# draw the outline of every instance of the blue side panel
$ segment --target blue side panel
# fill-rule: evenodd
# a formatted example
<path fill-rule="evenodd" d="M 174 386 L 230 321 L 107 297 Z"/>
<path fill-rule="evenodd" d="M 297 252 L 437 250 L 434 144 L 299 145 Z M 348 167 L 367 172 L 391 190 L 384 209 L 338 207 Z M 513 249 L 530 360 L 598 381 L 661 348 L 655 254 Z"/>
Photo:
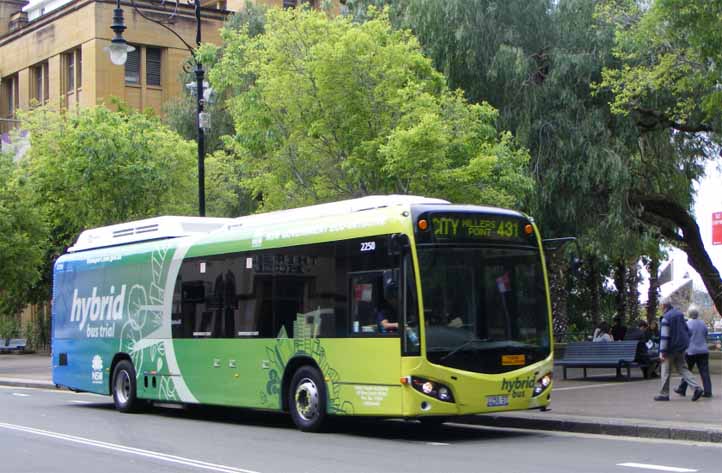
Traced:
<path fill-rule="evenodd" d="M 74 389 L 102 394 L 109 394 L 110 382 L 109 382 L 111 362 L 117 350 L 117 340 L 109 339 L 97 339 L 92 341 L 73 339 L 58 339 L 54 341 L 52 362 L 53 370 L 53 384 L 69 387 Z M 65 366 L 60 364 L 60 354 L 64 355 Z"/>
<path fill-rule="evenodd" d="M 100 307 L 92 307 L 95 321 L 89 317 L 93 301 L 93 288 L 105 289 L 104 284 L 105 264 L 88 265 L 84 259 L 79 260 L 67 255 L 57 260 L 53 274 L 53 292 L 52 315 L 53 340 L 52 371 L 53 383 L 79 390 L 109 395 L 110 364 L 120 344 L 114 336 L 116 322 L 112 320 L 112 311 L 108 307 L 108 300 L 106 296 L 106 308 L 102 316 L 98 314 Z M 102 329 L 105 336 L 99 336 Z"/>
<path fill-rule="evenodd" d="M 162 326 L 166 283 L 174 252 L 172 242 L 160 241 L 65 254 L 57 260 L 53 273 L 52 323 L 53 371 L 53 383 L 74 389 L 105 394 L 110 392 L 109 376 L 113 359 L 117 353 L 123 353 L 131 358 L 138 374 L 142 372 L 144 358 L 155 367 L 168 365 L 156 358 L 163 355 L 152 341 L 157 339 L 162 328 L 170 334 L 170 317 L 167 327 Z M 138 344 L 143 339 L 150 342 L 146 344 Z"/>

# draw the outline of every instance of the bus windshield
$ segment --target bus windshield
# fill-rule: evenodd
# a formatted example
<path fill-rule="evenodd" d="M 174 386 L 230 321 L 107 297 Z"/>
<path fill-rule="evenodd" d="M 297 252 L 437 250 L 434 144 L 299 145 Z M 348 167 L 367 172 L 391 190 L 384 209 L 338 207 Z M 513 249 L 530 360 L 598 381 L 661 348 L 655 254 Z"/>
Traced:
<path fill-rule="evenodd" d="M 511 371 L 547 358 L 550 351 L 549 329 L 546 294 L 540 255 L 535 248 L 510 246 L 473 246 L 419 245 L 418 250 L 424 309 L 427 359 L 432 363 L 474 372 L 491 374 Z"/>

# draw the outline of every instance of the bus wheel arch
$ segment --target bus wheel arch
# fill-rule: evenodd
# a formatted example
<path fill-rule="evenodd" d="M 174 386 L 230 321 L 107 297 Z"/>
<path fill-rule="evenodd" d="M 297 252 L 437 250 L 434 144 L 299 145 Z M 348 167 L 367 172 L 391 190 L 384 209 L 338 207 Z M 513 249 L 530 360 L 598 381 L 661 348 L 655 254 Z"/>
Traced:
<path fill-rule="evenodd" d="M 112 395 L 113 393 L 113 386 L 115 370 L 117 365 L 120 361 L 125 360 L 129 361 L 132 366 L 132 360 L 130 356 L 126 353 L 116 353 L 113 358 L 110 366 L 108 382 L 109 394 Z"/>
<path fill-rule="evenodd" d="M 282 379 L 281 386 L 281 407 L 284 412 L 288 412 L 290 407 L 289 404 L 289 393 L 291 381 L 295 372 L 303 366 L 306 365 L 316 368 L 320 373 L 321 371 L 317 363 L 311 357 L 302 355 L 300 356 L 296 356 L 290 359 L 286 365 Z"/>
<path fill-rule="evenodd" d="M 300 430 L 310 432 L 318 432 L 323 428 L 327 415 L 327 387 L 322 373 L 315 362 L 302 359 L 293 364 L 288 366 L 284 374 L 284 383 L 283 398 L 294 423 Z"/>
<path fill-rule="evenodd" d="M 110 390 L 114 401 L 115 407 L 118 411 L 126 413 L 136 412 L 140 410 L 142 402 L 137 396 L 137 385 L 136 372 L 131 359 L 126 355 L 119 354 L 113 361 L 110 380 Z"/>

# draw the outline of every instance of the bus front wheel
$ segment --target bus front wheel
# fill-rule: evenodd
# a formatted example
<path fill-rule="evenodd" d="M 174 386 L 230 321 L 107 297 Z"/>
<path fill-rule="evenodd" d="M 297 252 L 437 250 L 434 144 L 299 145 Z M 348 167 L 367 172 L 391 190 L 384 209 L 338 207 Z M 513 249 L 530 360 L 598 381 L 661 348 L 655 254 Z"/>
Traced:
<path fill-rule="evenodd" d="M 140 403 L 136 394 L 136 374 L 131 362 L 127 360 L 121 360 L 116 366 L 113 372 L 112 383 L 112 392 L 115 406 L 118 411 L 123 412 L 134 412 L 139 409 Z"/>
<path fill-rule="evenodd" d="M 296 371 L 293 376 L 290 384 L 289 395 L 289 408 L 291 416 L 295 424 L 300 430 L 308 432 L 318 432 L 322 429 L 326 416 L 326 387 L 320 371 L 314 367 L 308 366 L 303 366 Z"/>

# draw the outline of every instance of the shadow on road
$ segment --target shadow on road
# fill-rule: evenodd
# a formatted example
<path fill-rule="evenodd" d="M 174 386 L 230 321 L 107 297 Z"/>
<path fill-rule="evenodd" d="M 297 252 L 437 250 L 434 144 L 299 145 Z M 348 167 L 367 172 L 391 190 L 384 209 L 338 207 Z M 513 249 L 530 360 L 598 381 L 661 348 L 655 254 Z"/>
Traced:
<path fill-rule="evenodd" d="M 464 417 L 456 418 L 448 423 L 436 425 L 423 423 L 413 420 L 374 418 L 331 417 L 326 429 L 323 434 L 307 434 L 314 435 L 334 434 L 396 441 L 441 442 L 455 442 L 507 439 L 528 437 L 539 434 L 468 425 L 464 425 Z M 214 406 L 180 405 L 176 407 L 151 406 L 143 410 L 139 415 L 163 417 L 213 423 L 234 424 L 240 426 L 290 430 L 296 429 L 288 414 L 276 412 Z M 108 411 L 114 409 L 113 403 L 105 402 L 84 404 L 75 404 L 69 407 L 81 410 L 88 409 Z"/>

